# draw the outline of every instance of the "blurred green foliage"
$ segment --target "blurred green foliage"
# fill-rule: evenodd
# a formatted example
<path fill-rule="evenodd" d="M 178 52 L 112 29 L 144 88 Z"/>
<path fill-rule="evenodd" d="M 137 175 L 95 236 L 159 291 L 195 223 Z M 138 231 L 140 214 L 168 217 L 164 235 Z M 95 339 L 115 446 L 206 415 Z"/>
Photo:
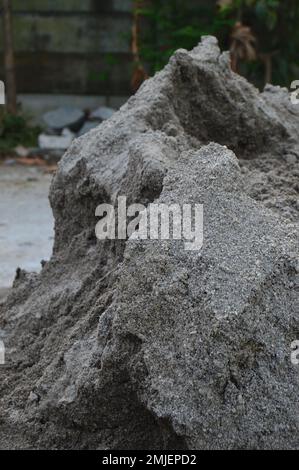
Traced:
<path fill-rule="evenodd" d="M 37 147 L 37 140 L 38 136 L 41 131 L 40 127 L 33 127 L 29 125 L 25 117 L 21 115 L 14 115 L 7 113 L 3 112 L 0 116 L 0 152 L 3 153 L 9 152 L 19 145 L 27 147 Z"/>
<path fill-rule="evenodd" d="M 230 35 L 233 27 L 237 21 L 250 27 L 256 39 L 257 57 L 255 61 L 241 64 L 240 71 L 244 75 L 258 86 L 263 87 L 265 80 L 265 66 L 262 58 L 270 58 L 272 71 L 271 83 L 288 86 L 293 79 L 299 79 L 299 0 L 218 0 L 188 0 L 136 0 L 136 7 L 141 19 L 141 31 L 139 41 L 141 59 L 148 68 L 150 74 L 162 68 L 167 62 L 172 53 L 179 48 L 191 49 L 199 42 L 202 35 L 212 34 L 217 37 L 222 49 L 230 49 Z"/>

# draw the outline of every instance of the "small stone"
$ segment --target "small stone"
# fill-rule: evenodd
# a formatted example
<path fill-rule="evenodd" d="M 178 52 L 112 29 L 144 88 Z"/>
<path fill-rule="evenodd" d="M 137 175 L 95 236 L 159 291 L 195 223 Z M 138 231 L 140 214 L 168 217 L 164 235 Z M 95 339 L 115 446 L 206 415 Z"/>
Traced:
<path fill-rule="evenodd" d="M 45 113 L 42 118 L 47 127 L 53 130 L 57 131 L 61 131 L 67 127 L 75 132 L 79 130 L 82 125 L 84 121 L 85 115 L 83 111 L 79 109 L 71 107 L 61 107 L 63 108 L 58 108 L 52 111 Z"/>
<path fill-rule="evenodd" d="M 28 401 L 33 402 L 39 401 L 39 396 L 35 393 L 32 391 L 31 391 L 28 398 Z"/>
<path fill-rule="evenodd" d="M 43 133 L 39 135 L 38 139 L 39 147 L 43 149 L 61 149 L 66 150 L 71 144 L 75 136 L 72 132 L 67 129 L 64 129 L 61 136 L 50 136 Z"/>
<path fill-rule="evenodd" d="M 109 119 L 116 111 L 113 109 L 108 107 L 102 106 L 100 107 L 91 113 L 90 118 L 90 119 L 95 120 L 103 121 Z"/>
<path fill-rule="evenodd" d="M 77 134 L 77 137 L 81 137 L 83 135 L 87 133 L 91 130 L 95 128 L 99 125 L 99 122 L 95 121 L 88 121 L 84 123 L 84 124 L 80 130 Z"/>
<path fill-rule="evenodd" d="M 15 153 L 20 157 L 28 157 L 30 153 L 30 149 L 27 148 L 21 145 L 20 145 L 15 148 Z"/>
<path fill-rule="evenodd" d="M 61 136 L 73 138 L 72 139 L 75 137 L 74 133 L 69 130 L 71 129 L 65 128 L 62 131 Z"/>

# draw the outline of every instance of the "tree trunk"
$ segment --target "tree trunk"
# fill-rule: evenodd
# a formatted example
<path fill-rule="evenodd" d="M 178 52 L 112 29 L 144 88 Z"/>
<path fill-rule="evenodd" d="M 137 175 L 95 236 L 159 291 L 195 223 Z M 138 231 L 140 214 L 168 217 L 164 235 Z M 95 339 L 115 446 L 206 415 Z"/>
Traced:
<path fill-rule="evenodd" d="M 6 86 L 7 106 L 7 110 L 9 113 L 16 114 L 17 110 L 16 84 L 15 71 L 14 59 L 13 40 L 12 25 L 11 10 L 11 0 L 2 0 L 3 8 L 3 20 L 4 42 L 4 62 Z"/>

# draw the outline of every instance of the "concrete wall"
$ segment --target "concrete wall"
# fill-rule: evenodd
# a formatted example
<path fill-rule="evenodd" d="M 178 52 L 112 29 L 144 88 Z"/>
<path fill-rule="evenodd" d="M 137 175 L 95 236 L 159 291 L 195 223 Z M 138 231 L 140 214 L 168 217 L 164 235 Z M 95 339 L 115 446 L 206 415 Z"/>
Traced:
<path fill-rule="evenodd" d="M 130 94 L 131 59 L 130 48 L 131 16 L 132 0 L 12 0 L 13 9 L 14 39 L 16 56 L 18 91 L 24 93 L 100 94 L 105 96 L 124 95 Z M 0 79 L 3 79 L 3 61 L 0 60 Z M 3 49 L 2 35 L 0 35 L 0 54 Z"/>

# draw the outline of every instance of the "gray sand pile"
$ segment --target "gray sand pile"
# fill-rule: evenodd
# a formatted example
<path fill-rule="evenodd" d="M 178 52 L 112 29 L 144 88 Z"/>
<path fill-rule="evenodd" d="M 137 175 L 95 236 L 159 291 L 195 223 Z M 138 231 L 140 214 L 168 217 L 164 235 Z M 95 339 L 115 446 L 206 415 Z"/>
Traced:
<path fill-rule="evenodd" d="M 299 448 L 298 411 L 299 369 L 290 360 L 291 344 L 299 335 L 296 284 L 298 269 L 296 240 L 298 208 L 299 108 L 291 104 L 287 91 L 269 86 L 262 94 L 244 79 L 231 72 L 227 53 L 221 54 L 214 38 L 207 37 L 192 51 L 178 50 L 164 70 L 146 82 L 121 110 L 98 128 L 75 141 L 62 160 L 51 187 L 50 199 L 55 219 L 55 243 L 53 255 L 39 275 L 18 271 L 12 293 L 0 309 L 0 332 L 7 349 L 6 365 L 0 367 L 0 444 L 2 448 L 191 449 L 243 449 Z M 95 236 L 95 207 L 102 203 L 115 204 L 119 195 L 126 195 L 129 203 L 196 203 L 204 205 L 204 244 L 200 251 L 185 251 L 182 241 L 98 241 Z"/>

